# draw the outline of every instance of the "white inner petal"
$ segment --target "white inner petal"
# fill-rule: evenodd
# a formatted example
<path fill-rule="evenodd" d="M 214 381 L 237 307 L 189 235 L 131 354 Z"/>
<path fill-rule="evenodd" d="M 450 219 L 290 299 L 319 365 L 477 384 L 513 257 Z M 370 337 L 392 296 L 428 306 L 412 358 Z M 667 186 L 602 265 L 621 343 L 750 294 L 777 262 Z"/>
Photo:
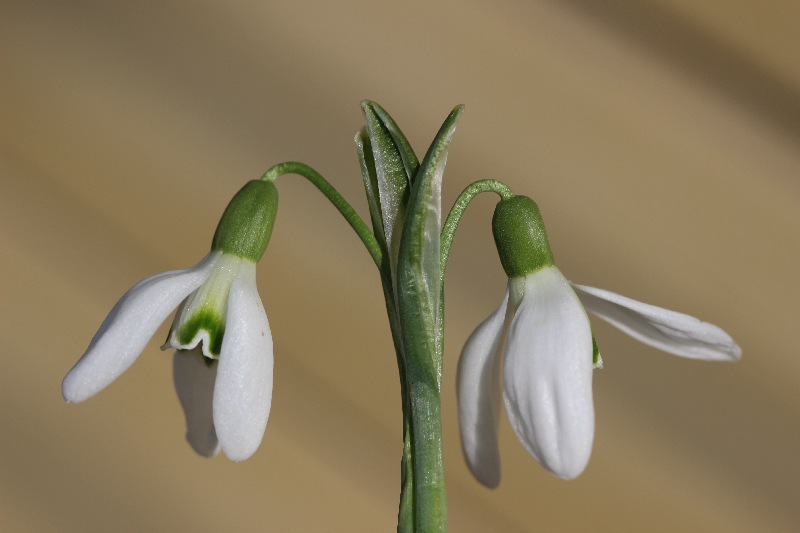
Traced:
<path fill-rule="evenodd" d="M 233 282 L 243 265 L 252 265 L 252 262 L 237 256 L 220 252 L 212 252 L 216 257 L 213 269 L 207 280 L 184 301 L 176 314 L 167 342 L 162 348 L 189 350 L 201 345 L 203 354 L 207 357 L 216 359 L 219 355 L 219 349 L 225 329 L 229 294 Z M 202 316 L 208 318 L 193 332 L 190 338 L 181 338 L 185 328 L 194 326 L 193 322 Z"/>
<path fill-rule="evenodd" d="M 177 394 L 184 412 L 187 427 L 186 438 L 189 443 L 198 454 L 208 457 L 216 455 L 220 448 L 214 427 L 212 412 L 212 402 L 214 385 L 217 373 L 217 363 L 209 365 L 198 348 L 188 352 L 176 351 L 173 358 L 173 379 Z"/>

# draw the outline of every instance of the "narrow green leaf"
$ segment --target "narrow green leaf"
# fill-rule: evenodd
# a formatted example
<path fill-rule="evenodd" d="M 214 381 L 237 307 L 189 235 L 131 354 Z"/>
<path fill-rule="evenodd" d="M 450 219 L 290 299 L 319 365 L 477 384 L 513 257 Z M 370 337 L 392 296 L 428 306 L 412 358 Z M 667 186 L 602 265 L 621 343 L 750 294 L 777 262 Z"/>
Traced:
<path fill-rule="evenodd" d="M 413 183 L 419 167 L 419 162 L 417 157 L 410 144 L 392 117 L 378 104 L 374 102 L 368 102 L 377 116 L 382 120 L 385 127 L 392 138 L 401 156 L 410 183 Z"/>
<path fill-rule="evenodd" d="M 395 293 L 394 272 L 396 264 L 396 254 L 399 245 L 394 247 L 395 253 L 393 258 L 388 254 L 387 235 L 384 228 L 384 219 L 374 147 L 367 129 L 362 129 L 356 136 L 355 140 L 371 216 L 374 235 L 384 251 L 382 264 L 380 266 L 382 282 L 388 316 L 396 353 L 400 380 L 403 417 L 403 452 L 401 464 L 401 495 L 398 513 L 398 532 L 409 533 L 414 532 L 414 488 L 413 457 L 411 423 L 411 411 L 406 379 L 406 370 Z M 372 118 L 372 130 L 376 138 L 383 140 L 383 147 L 392 151 L 388 138 L 395 142 L 395 150 L 405 169 L 406 175 L 400 177 L 395 164 L 392 168 L 396 172 L 388 172 L 384 166 L 382 174 L 385 180 L 389 177 L 397 181 L 403 191 L 397 210 L 404 209 L 404 203 L 407 198 L 408 186 L 411 182 L 406 161 L 410 161 L 414 165 L 413 172 L 419 166 L 416 157 L 394 121 L 379 107 L 385 123 L 387 116 L 390 126 L 398 133 L 392 134 L 386 126 L 380 124 L 380 116 L 374 112 L 378 106 L 364 102 L 363 106 L 371 108 L 372 114 L 365 109 L 368 125 Z M 402 218 L 395 213 L 393 217 L 401 228 Z M 384 180 L 384 192 L 393 190 Z M 396 146 L 403 142 L 403 155 Z M 397 157 L 391 157 L 391 161 L 398 161 Z"/>
<path fill-rule="evenodd" d="M 404 160 L 412 156 L 416 159 L 409 147 L 400 148 L 395 140 L 398 136 L 399 130 L 393 120 L 388 125 L 381 116 L 389 117 L 381 108 L 381 115 L 378 114 L 379 105 L 364 100 L 361 105 L 365 116 L 367 134 L 370 142 L 376 175 L 377 189 L 383 225 L 384 238 L 389 255 L 392 277 L 395 277 L 399 245 L 409 194 L 411 180 Z M 400 134 L 402 141 L 407 145 L 405 138 Z M 390 126 L 395 132 L 393 136 Z"/>
<path fill-rule="evenodd" d="M 387 249 L 386 244 L 380 203 L 375 165 L 370 141 L 365 129 L 363 128 L 356 134 L 355 141 L 362 175 L 369 208 L 373 232 L 385 254 Z"/>
<path fill-rule="evenodd" d="M 448 116 L 429 149 L 418 171 L 410 192 L 399 252 L 397 268 L 397 295 L 411 416 L 414 487 L 414 511 L 415 531 L 447 531 L 446 497 L 441 438 L 441 356 L 439 336 L 441 289 L 440 262 L 441 186 L 448 148 L 463 106 L 458 106 Z"/>
<path fill-rule="evenodd" d="M 447 151 L 464 106 L 457 106 L 445 120 L 429 149 L 418 171 L 416 180 L 411 190 L 401 243 L 398 270 L 398 296 L 400 300 L 401 314 L 414 313 L 420 327 L 424 330 L 426 342 L 433 354 L 438 354 L 439 305 L 441 297 L 441 277 L 440 272 L 441 192 L 442 178 L 447 158 Z M 438 374 L 436 381 L 440 381 L 441 364 L 437 362 L 432 368 Z M 406 316 L 401 318 L 405 325 Z M 418 330 L 417 336 L 423 332 Z"/>

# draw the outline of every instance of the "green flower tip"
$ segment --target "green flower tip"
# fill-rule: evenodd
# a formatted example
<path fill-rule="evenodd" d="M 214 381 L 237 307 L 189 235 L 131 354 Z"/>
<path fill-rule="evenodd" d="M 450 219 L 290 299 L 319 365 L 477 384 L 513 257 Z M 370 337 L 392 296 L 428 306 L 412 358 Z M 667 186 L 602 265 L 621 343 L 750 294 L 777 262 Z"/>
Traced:
<path fill-rule="evenodd" d="M 360 102 L 360 105 L 363 111 L 365 112 L 369 110 L 371 111 L 374 107 L 376 107 L 380 108 L 380 106 L 376 103 L 366 99 Z"/>
<path fill-rule="evenodd" d="M 216 230 L 212 243 L 212 250 L 219 250 L 225 253 L 235 255 L 256 262 L 261 258 L 268 244 L 273 228 L 278 206 L 278 194 L 273 181 L 251 180 L 232 199 L 225 210 Z"/>
<path fill-rule="evenodd" d="M 593 369 L 603 369 L 603 360 L 598 347 L 594 334 L 592 334 L 593 356 Z"/>
<path fill-rule="evenodd" d="M 496 206 L 492 222 L 494 239 L 504 269 L 509 278 L 515 278 L 527 275 L 553 264 L 553 258 L 543 221 L 538 206 L 531 198 L 524 196 L 515 196 L 501 200 Z"/>
<path fill-rule="evenodd" d="M 379 117 L 385 121 L 385 117 L 388 117 L 390 121 L 391 118 L 384 108 L 377 103 L 371 100 L 365 99 L 360 102 L 360 105 L 364 113 L 371 113 Z"/>

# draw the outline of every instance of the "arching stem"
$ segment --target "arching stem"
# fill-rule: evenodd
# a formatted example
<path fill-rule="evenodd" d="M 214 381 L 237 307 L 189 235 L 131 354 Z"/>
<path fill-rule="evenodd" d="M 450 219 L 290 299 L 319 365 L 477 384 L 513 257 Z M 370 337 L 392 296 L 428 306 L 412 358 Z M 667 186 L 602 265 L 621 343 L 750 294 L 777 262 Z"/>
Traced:
<path fill-rule="evenodd" d="M 283 162 L 275 165 L 265 172 L 261 179 L 272 183 L 280 176 L 286 174 L 297 174 L 309 180 L 333 205 L 343 216 L 360 238 L 379 269 L 382 263 L 382 252 L 378 243 L 370 229 L 352 207 L 336 189 L 320 174 L 309 166 L 299 162 Z"/>

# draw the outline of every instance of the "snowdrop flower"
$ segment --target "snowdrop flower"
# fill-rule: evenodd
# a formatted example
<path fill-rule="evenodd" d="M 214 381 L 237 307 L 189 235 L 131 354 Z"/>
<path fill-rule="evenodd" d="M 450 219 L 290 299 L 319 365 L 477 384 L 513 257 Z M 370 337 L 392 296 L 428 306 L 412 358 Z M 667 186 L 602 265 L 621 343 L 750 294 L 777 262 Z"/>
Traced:
<path fill-rule="evenodd" d="M 570 284 L 554 265 L 548 240 L 538 207 L 529 197 L 516 196 L 498 203 L 493 220 L 493 232 L 503 267 L 509 277 L 508 288 L 500 307 L 478 326 L 466 342 L 458 364 L 457 389 L 462 448 L 471 473 L 484 485 L 494 488 L 499 483 L 500 467 L 497 433 L 501 391 L 512 428 L 530 455 L 554 475 L 568 480 L 580 475 L 588 463 L 594 435 L 594 412 L 592 396 L 593 363 L 600 364 L 586 309 L 604 319 L 642 342 L 679 356 L 718 361 L 740 359 L 741 350 L 726 332 L 715 326 L 686 315 L 635 301 L 604 290 Z"/>
<path fill-rule="evenodd" d="M 100 392 L 133 364 L 163 321 L 178 308 L 165 348 L 175 348 L 173 366 L 175 386 L 186 417 L 188 442 L 200 455 L 213 456 L 222 448 L 230 459 L 238 461 L 249 458 L 260 445 L 270 410 L 273 373 L 273 347 L 268 321 L 256 287 L 256 264 L 263 254 L 270 238 L 277 208 L 277 191 L 272 183 L 252 180 L 241 189 L 226 208 L 213 239 L 211 252 L 193 268 L 157 274 L 138 283 L 125 294 L 110 312 L 84 354 L 62 382 L 63 397 L 70 403 L 82 402 Z"/>

